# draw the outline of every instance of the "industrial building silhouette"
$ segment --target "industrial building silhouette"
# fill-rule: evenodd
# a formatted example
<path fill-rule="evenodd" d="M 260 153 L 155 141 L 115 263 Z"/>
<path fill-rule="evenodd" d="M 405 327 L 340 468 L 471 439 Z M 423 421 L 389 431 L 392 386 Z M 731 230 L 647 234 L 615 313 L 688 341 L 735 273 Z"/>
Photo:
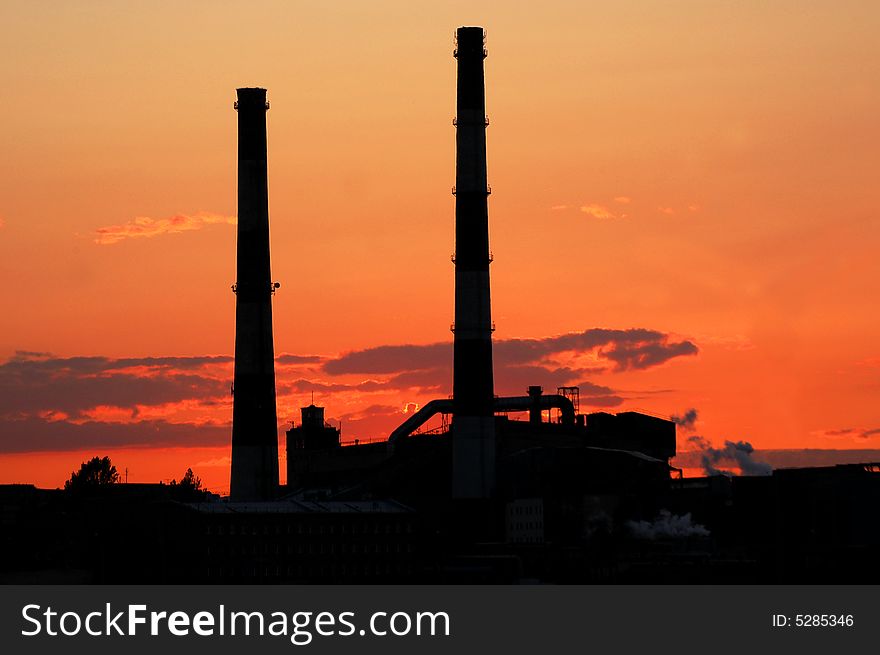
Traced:
<path fill-rule="evenodd" d="M 683 479 L 669 461 L 676 455 L 676 423 L 638 412 L 581 414 L 577 387 L 529 387 L 522 396 L 495 397 L 493 378 L 487 169 L 486 165 L 485 36 L 481 27 L 460 27 L 456 38 L 457 82 L 455 210 L 455 298 L 453 395 L 428 402 L 381 442 L 342 444 L 339 430 L 325 422 L 323 407 L 303 407 L 300 424 L 286 432 L 287 485 L 280 486 L 271 303 L 277 284 L 271 281 L 267 178 L 266 89 L 238 88 L 238 217 L 235 357 L 230 498 L 195 503 L 175 501 L 163 485 L 117 485 L 77 496 L 16 485 L 0 488 L 3 526 L 1 579 L 31 581 L 279 583 L 283 582 L 877 582 L 875 562 L 880 552 L 880 467 L 871 464 L 779 471 L 764 477 Z M 436 415 L 451 416 L 438 431 L 418 432 Z M 513 420 L 510 413 L 527 414 L 528 420 Z"/>

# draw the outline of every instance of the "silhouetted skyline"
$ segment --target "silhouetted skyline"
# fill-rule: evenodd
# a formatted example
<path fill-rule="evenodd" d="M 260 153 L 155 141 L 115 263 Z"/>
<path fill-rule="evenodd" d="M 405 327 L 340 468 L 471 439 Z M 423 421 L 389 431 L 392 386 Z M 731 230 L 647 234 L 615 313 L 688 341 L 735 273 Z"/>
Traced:
<path fill-rule="evenodd" d="M 406 359 L 418 346 L 361 348 L 329 359 L 275 354 L 272 277 L 266 88 L 237 87 L 238 135 L 234 366 L 229 497 L 208 493 L 192 468 L 169 484 L 131 484 L 107 455 L 86 460 L 60 491 L 0 483 L 6 538 L 0 541 L 0 580 L 5 582 L 104 583 L 763 583 L 873 582 L 880 548 L 880 460 L 834 466 L 772 470 L 747 439 L 728 439 L 718 446 L 701 434 L 704 406 L 691 405 L 665 418 L 645 411 L 603 411 L 624 404 L 621 391 L 586 380 L 549 389 L 538 383 L 542 372 L 567 381 L 589 375 L 662 370 L 703 356 L 697 340 L 647 329 L 588 329 L 543 340 L 513 339 L 498 342 L 510 368 L 529 378 L 526 395 L 500 396 L 495 382 L 490 267 L 493 257 L 489 231 L 486 116 L 486 39 L 483 27 L 458 27 L 453 55 L 457 59 L 454 235 L 454 321 L 452 325 L 452 396 L 404 406 L 409 417 L 387 438 L 347 441 L 313 398 L 301 411 L 301 424 L 286 431 L 286 482 L 280 481 L 276 364 L 302 366 L 331 375 L 384 374 L 392 377 L 359 381 L 356 391 L 367 394 L 397 383 L 401 389 L 438 390 L 418 374 L 437 375 L 449 360 L 449 348 L 440 342 L 422 348 L 426 358 Z M 121 374 L 178 384 L 210 407 L 210 396 L 199 396 L 196 371 L 208 366 L 228 367 L 226 357 L 129 359 L 67 358 L 104 397 L 102 409 L 112 411 Z M 44 353 L 26 351 L 3 365 L 14 376 L 36 368 L 50 386 L 57 360 Z M 697 453 L 704 476 L 687 479 L 673 461 L 683 443 Z M 93 415 L 43 412 L 46 425 L 68 423 L 87 430 L 98 424 Z M 879 428 L 840 428 L 827 435 L 870 438 Z M 159 451 L 173 421 L 163 419 L 147 448 Z M 182 217 L 162 224 L 164 232 L 188 231 L 195 226 Z M 581 209 L 599 220 L 616 218 L 606 208 L 594 204 Z M 109 246 L 121 240 L 105 229 L 96 241 Z M 135 404 L 128 424 L 145 424 Z M 76 400 L 78 385 L 72 384 L 62 401 Z M 413 311 L 433 297 L 409 298 Z M 188 373 L 172 372 L 183 361 L 193 365 Z M 156 223 L 140 219 L 133 227 L 152 229 Z M 34 402 L 18 390 L 12 402 Z M 229 222 L 201 215 L 202 224 Z M 305 277 L 321 280 L 319 268 Z"/>
<path fill-rule="evenodd" d="M 527 385 L 578 385 L 585 408 L 681 415 L 696 408 L 699 418 L 681 437 L 701 436 L 717 449 L 742 441 L 763 450 L 878 447 L 876 310 L 863 300 L 877 295 L 876 167 L 878 102 L 871 67 L 877 8 L 853 2 L 791 14 L 775 7 L 637 8 L 572 7 L 551 1 L 523 15 L 472 2 L 465 17 L 449 6 L 418 9 L 394 1 L 372 6 L 382 20 L 316 6 L 294 16 L 277 6 L 257 29 L 230 6 L 186 13 L 172 21 L 161 7 L 110 13 L 97 5 L 81 14 L 68 7 L 48 16 L 25 4 L 5 14 L 16 57 L 0 64 L 19 92 L 10 97 L 0 241 L 7 317 L 0 342 L 0 480 L 59 486 L 77 463 L 107 453 L 138 482 L 173 478 L 189 465 L 214 490 L 228 491 L 234 265 L 236 196 L 234 88 L 248 84 L 270 88 L 273 277 L 284 284 L 274 310 L 280 430 L 314 397 L 347 440 L 381 438 L 430 399 L 451 394 L 453 272 L 454 92 L 453 29 L 463 21 L 486 25 L 490 39 L 489 150 L 495 388 L 499 395 L 522 395 Z"/>

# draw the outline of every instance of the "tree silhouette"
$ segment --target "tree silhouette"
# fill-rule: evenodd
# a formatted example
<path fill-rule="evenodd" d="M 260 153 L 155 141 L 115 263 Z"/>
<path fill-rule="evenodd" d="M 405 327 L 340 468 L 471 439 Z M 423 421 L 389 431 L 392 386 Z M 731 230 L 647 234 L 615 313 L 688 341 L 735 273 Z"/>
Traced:
<path fill-rule="evenodd" d="M 70 478 L 64 485 L 64 490 L 75 491 L 95 488 L 118 483 L 120 478 L 119 474 L 108 456 L 100 458 L 95 457 L 88 461 L 82 463 L 79 471 L 73 471 Z"/>
<path fill-rule="evenodd" d="M 173 479 L 170 484 L 170 491 L 172 499 L 184 502 L 197 502 L 205 499 L 208 494 L 207 490 L 203 489 L 201 480 L 193 472 L 189 467 L 186 472 L 179 482 Z"/>

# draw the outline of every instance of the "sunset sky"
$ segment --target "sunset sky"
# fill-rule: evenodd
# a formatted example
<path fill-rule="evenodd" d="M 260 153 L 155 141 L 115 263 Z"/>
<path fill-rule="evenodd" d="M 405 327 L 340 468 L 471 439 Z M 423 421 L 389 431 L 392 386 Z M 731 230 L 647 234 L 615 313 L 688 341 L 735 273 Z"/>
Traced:
<path fill-rule="evenodd" d="M 581 386 L 581 411 L 640 409 L 669 417 L 697 409 L 697 420 L 678 429 L 680 450 L 697 435 L 715 445 L 743 439 L 760 449 L 880 449 L 880 183 L 880 87 L 879 4 L 865 1 L 603 2 L 232 2 L 4 2 L 2 133 L 0 143 L 0 481 L 58 487 L 85 458 L 106 454 L 136 482 L 179 478 L 189 465 L 213 490 L 228 491 L 234 303 L 236 183 L 236 86 L 268 87 L 269 185 L 273 277 L 283 284 L 274 300 L 279 420 L 283 429 L 312 397 L 343 430 L 343 440 L 383 438 L 416 406 L 451 393 L 451 357 L 455 76 L 453 30 L 463 23 L 487 28 L 487 95 L 496 393 L 521 395 L 528 384 Z"/>

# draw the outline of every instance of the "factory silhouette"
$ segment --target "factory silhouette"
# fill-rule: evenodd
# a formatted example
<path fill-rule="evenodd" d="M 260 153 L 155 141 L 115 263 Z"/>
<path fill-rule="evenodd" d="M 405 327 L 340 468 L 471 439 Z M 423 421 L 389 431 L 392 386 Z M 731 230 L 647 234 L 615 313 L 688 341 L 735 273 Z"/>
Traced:
<path fill-rule="evenodd" d="M 460 27 L 456 39 L 457 80 L 455 210 L 455 321 L 453 325 L 453 395 L 426 403 L 381 442 L 341 444 L 339 429 L 324 421 L 324 407 L 303 407 L 299 424 L 286 432 L 287 485 L 280 485 L 271 300 L 278 286 L 271 278 L 267 175 L 266 89 L 238 88 L 238 209 L 235 347 L 230 498 L 188 502 L 173 498 L 166 485 L 113 485 L 77 495 L 13 484 L 0 488 L 3 528 L 0 580 L 33 582 L 366 583 L 660 582 L 664 583 L 821 582 L 879 582 L 875 564 L 880 554 L 880 464 L 778 470 L 766 476 L 684 478 L 670 462 L 676 454 L 676 423 L 640 412 L 581 414 L 578 387 L 528 387 L 521 396 L 499 397 L 494 394 L 490 273 L 484 60 L 487 54 L 482 27 Z M 437 415 L 443 417 L 440 429 L 423 429 Z"/>

